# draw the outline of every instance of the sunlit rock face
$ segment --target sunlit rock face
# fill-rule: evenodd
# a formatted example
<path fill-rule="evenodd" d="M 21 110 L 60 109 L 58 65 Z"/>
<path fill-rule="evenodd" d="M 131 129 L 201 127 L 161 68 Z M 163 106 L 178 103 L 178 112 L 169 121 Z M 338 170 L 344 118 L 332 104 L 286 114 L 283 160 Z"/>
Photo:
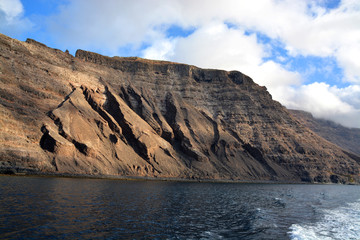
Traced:
<path fill-rule="evenodd" d="M 1 74 L 0 109 L 1 136 L 0 167 L 1 171 L 71 174 L 82 174 L 104 176 L 133 176 L 167 178 L 285 181 L 328 182 L 346 183 L 359 181 L 360 157 L 349 153 L 320 137 L 299 122 L 280 104 L 272 99 L 266 88 L 256 85 L 251 78 L 239 72 L 205 69 L 183 64 L 134 58 L 107 57 L 78 49 L 75 57 L 59 50 L 49 48 L 33 40 L 21 42 L 0 34 L 0 70 Z"/>

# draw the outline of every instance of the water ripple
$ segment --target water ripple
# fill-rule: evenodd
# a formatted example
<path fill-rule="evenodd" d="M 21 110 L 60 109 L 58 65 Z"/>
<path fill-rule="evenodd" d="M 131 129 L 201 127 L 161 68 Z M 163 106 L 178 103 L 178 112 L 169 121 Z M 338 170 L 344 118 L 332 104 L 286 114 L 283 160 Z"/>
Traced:
<path fill-rule="evenodd" d="M 250 184 L 197 183 L 125 181 L 86 179 L 46 178 L 28 177 L 13 177 L 1 176 L 0 181 L 0 238 L 13 239 L 171 239 L 311 239 L 311 236 L 344 239 L 353 237 L 358 238 L 359 221 L 349 220 L 355 218 L 360 219 L 359 212 L 353 211 L 360 206 L 354 199 L 360 199 L 359 186 L 314 185 Z M 333 229 L 338 229 L 338 233 L 334 233 Z"/>

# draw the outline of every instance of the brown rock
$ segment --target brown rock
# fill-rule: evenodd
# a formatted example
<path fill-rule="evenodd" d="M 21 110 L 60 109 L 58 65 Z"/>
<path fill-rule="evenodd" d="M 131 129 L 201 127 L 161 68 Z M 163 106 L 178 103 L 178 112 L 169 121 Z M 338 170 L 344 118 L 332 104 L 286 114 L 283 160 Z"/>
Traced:
<path fill-rule="evenodd" d="M 359 157 L 354 154 L 346 154 L 343 150 L 320 137 L 293 118 L 285 108 L 271 98 L 265 87 L 258 86 L 247 76 L 237 71 L 207 70 L 183 64 L 134 58 L 107 57 L 94 53 L 78 50 L 75 57 L 61 51 L 49 48 L 33 40 L 22 42 L 0 35 L 0 113 L 1 133 L 0 166 L 16 166 L 44 173 L 163 177 L 213 179 L 259 180 L 323 182 L 359 182 Z"/>
<path fill-rule="evenodd" d="M 360 128 L 348 128 L 334 122 L 327 120 L 315 118 L 311 115 L 313 114 L 304 111 L 296 110 L 289 110 L 290 113 L 304 125 L 313 131 L 320 136 L 333 143 L 348 151 L 352 152 L 358 155 L 360 154 Z"/>

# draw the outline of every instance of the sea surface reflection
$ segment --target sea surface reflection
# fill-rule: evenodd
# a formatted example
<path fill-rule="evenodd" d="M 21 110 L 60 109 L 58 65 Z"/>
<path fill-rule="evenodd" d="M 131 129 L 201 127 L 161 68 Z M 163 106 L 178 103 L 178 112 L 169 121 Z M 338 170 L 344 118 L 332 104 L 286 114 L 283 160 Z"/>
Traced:
<path fill-rule="evenodd" d="M 330 211 L 345 212 L 338 210 L 351 204 L 359 207 L 360 191 L 359 186 L 323 185 L 250 184 L 169 182 L 145 181 L 130 181 L 95 179 L 28 177 L 0 176 L 0 238 L 9 239 L 153 239 L 283 239 L 298 238 L 297 231 L 303 227 L 316 226 L 325 221 Z M 352 217 L 360 210 L 352 208 L 353 212 L 348 215 L 348 224 L 359 224 Z M 356 229 L 345 236 L 360 236 Z"/>

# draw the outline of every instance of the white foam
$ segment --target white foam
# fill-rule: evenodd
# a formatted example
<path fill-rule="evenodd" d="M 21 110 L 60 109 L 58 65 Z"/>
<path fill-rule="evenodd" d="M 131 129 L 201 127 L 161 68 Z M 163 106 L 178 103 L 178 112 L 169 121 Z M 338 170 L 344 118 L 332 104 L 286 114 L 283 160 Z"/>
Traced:
<path fill-rule="evenodd" d="M 214 232 L 210 231 L 205 231 L 202 235 L 201 233 L 202 237 L 205 237 L 207 239 L 222 239 L 224 238 L 220 235 Z"/>
<path fill-rule="evenodd" d="M 340 240 L 349 240 L 353 239 L 360 240 L 360 201 L 356 201 L 358 202 L 351 203 L 346 206 L 341 207 L 331 210 L 324 210 L 324 215 L 322 219 L 318 222 L 312 225 L 308 224 L 293 224 L 290 228 L 292 232 L 289 232 L 291 239 L 296 240 L 319 240 L 317 239 L 326 240 L 331 240 L 335 239 Z"/>

